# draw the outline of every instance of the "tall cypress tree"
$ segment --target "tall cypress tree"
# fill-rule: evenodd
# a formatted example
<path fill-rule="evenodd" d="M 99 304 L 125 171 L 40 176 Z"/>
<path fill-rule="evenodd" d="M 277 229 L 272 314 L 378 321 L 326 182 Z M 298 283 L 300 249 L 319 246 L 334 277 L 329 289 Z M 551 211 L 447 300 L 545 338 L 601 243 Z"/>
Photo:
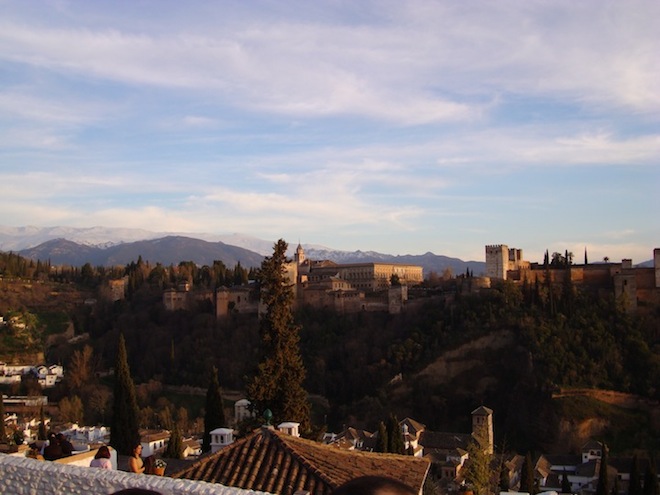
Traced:
<path fill-rule="evenodd" d="M 566 471 L 564 471 L 562 477 L 561 485 L 562 489 L 562 493 L 572 493 L 571 484 L 568 478 Z"/>
<path fill-rule="evenodd" d="M 247 387 L 248 395 L 257 411 L 262 412 L 267 408 L 271 410 L 275 421 L 294 421 L 300 423 L 302 431 L 308 431 L 310 427 L 310 409 L 303 383 L 306 373 L 300 353 L 299 342 L 300 327 L 294 323 L 293 310 L 294 294 L 286 276 L 286 252 L 288 245 L 281 239 L 274 245 L 273 256 L 265 258 L 257 275 L 257 280 L 259 284 L 261 301 L 266 307 L 266 313 L 261 317 L 260 326 L 263 356 L 255 375 Z"/>
<path fill-rule="evenodd" d="M 526 492 L 532 494 L 534 493 L 534 468 L 531 456 L 529 452 L 527 452 L 521 469 L 520 492 Z"/>
<path fill-rule="evenodd" d="M 643 495 L 658 495 L 660 491 L 660 486 L 659 488 L 657 473 L 655 460 L 653 456 L 651 456 L 648 461 L 647 467 L 645 473 L 644 480 Z"/>
<path fill-rule="evenodd" d="M 218 379 L 218 373 L 217 368 L 213 367 L 211 373 L 210 382 L 207 390 L 205 407 L 204 428 L 205 428 L 203 440 L 202 451 L 207 453 L 211 448 L 210 442 L 211 440 L 210 432 L 217 428 L 224 427 L 226 422 L 224 413 L 222 396 Z"/>
<path fill-rule="evenodd" d="M 630 472 L 630 476 L 628 488 L 628 495 L 642 495 L 641 477 L 639 461 L 638 457 L 634 455 L 631 462 Z"/>
<path fill-rule="evenodd" d="M 610 488 L 608 475 L 607 471 L 608 463 L 608 450 L 607 446 L 603 442 L 602 447 L 602 455 L 600 461 L 600 467 L 599 474 L 596 491 L 596 495 L 610 495 Z"/>
<path fill-rule="evenodd" d="M 390 414 L 387 425 L 388 443 L 388 452 L 398 454 L 405 454 L 405 447 L 403 439 L 403 435 L 397 418 L 395 414 Z"/>
<path fill-rule="evenodd" d="M 112 412 L 110 445 L 120 454 L 130 455 L 134 447 L 140 440 L 138 424 L 138 409 L 134 383 L 131 377 L 127 356 L 126 346 L 124 336 L 120 334 L 115 367 L 115 376 Z"/>
<path fill-rule="evenodd" d="M 384 453 L 388 452 L 388 434 L 387 429 L 384 422 L 380 420 L 378 427 L 378 431 L 377 440 L 375 448 L 375 451 L 378 452 Z"/>
<path fill-rule="evenodd" d="M 175 423 L 171 428 L 170 438 L 168 442 L 167 447 L 163 455 L 165 457 L 175 459 L 183 459 L 183 445 L 181 433 L 177 425 Z"/>
<path fill-rule="evenodd" d="M 5 420 L 4 401 L 2 392 L 0 390 L 0 443 L 5 443 L 6 441 Z"/>
<path fill-rule="evenodd" d="M 47 434 L 45 421 L 45 413 L 43 407 L 41 407 L 40 410 L 40 423 L 38 429 L 38 439 L 41 440 L 46 440 L 47 438 Z"/>

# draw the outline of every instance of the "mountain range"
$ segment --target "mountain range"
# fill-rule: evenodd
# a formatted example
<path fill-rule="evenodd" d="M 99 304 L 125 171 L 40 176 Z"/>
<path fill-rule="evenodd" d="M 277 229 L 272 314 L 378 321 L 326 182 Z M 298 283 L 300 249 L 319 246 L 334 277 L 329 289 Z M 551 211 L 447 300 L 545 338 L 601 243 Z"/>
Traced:
<path fill-rule="evenodd" d="M 218 235 L 212 234 L 182 234 L 159 233 L 135 229 L 115 229 L 99 227 L 80 229 L 65 227 L 0 227 L 0 251 L 12 251 L 31 259 L 50 260 L 51 264 L 81 266 L 87 262 L 95 266 L 125 265 L 141 257 L 145 261 L 167 265 L 176 264 L 182 261 L 192 261 L 200 265 L 210 265 L 215 260 L 221 260 L 227 266 L 232 267 L 239 262 L 245 267 L 258 267 L 263 259 L 272 252 L 273 242 L 241 234 Z M 476 275 L 485 272 L 485 262 L 465 261 L 428 252 L 421 255 L 399 255 L 385 254 L 372 251 L 342 251 L 316 245 L 304 244 L 306 257 L 315 260 L 329 260 L 339 263 L 377 262 L 413 264 L 422 266 L 426 276 L 432 271 L 441 274 L 448 268 L 455 274 L 465 273 L 468 269 Z M 290 256 L 297 246 L 290 245 Z"/>

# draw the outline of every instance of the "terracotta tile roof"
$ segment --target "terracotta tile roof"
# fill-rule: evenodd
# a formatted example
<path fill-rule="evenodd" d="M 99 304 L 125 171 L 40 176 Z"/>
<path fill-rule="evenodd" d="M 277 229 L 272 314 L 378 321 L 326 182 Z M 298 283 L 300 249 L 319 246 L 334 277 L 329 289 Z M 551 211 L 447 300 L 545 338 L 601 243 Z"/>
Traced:
<path fill-rule="evenodd" d="M 426 430 L 421 433 L 419 443 L 426 449 L 449 450 L 454 450 L 460 448 L 465 450 L 473 437 L 469 434 L 441 432 L 433 432 Z"/>
<path fill-rule="evenodd" d="M 215 453 L 202 458 L 189 467 L 172 475 L 172 477 L 218 483 L 233 487 L 286 495 L 292 495 L 299 490 L 309 491 L 313 495 L 327 495 L 334 489 L 348 480 L 365 475 L 384 475 L 400 480 L 420 492 L 429 467 L 428 460 L 407 456 L 349 451 L 292 436 L 273 430 L 263 428 Z"/>

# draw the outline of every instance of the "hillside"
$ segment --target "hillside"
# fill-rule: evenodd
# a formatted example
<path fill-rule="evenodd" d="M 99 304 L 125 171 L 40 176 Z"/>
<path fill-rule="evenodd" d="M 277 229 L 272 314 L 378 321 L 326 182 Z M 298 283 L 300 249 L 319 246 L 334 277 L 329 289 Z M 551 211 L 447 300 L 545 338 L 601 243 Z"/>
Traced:
<path fill-rule="evenodd" d="M 640 316 L 624 314 L 613 301 L 571 286 L 523 285 L 503 282 L 477 294 L 462 292 L 457 280 L 449 280 L 430 296 L 425 292 L 400 315 L 364 312 L 342 315 L 326 309 L 299 308 L 295 318 L 301 326 L 300 347 L 307 374 L 305 389 L 321 399 L 315 409 L 316 421 L 335 431 L 347 424 L 372 430 L 390 414 L 413 418 L 435 431 L 470 431 L 468 412 L 483 404 L 495 410 L 496 439 L 517 450 L 559 451 L 569 445 L 568 437 L 596 436 L 607 439 L 621 451 L 659 445 L 655 412 L 641 407 L 626 410 L 627 400 L 605 405 L 606 395 L 556 395 L 564 389 L 612 390 L 656 402 L 660 397 L 660 347 L 657 311 Z M 50 357 L 66 365 L 77 347 L 61 341 L 48 347 L 45 334 L 54 332 L 63 337 L 72 324 L 76 335 L 86 332 L 100 370 L 113 366 L 119 333 L 125 336 L 132 373 L 136 382 L 153 391 L 165 385 L 203 387 L 211 365 L 218 369 L 222 388 L 242 391 L 260 356 L 259 320 L 252 315 L 238 313 L 216 320 L 211 304 L 201 304 L 187 311 L 167 312 L 162 303 L 163 288 L 183 277 L 191 277 L 194 286 L 246 282 L 246 274 L 227 269 L 212 273 L 187 263 L 173 268 L 133 262 L 119 269 L 52 269 L 47 265 L 28 262 L 15 255 L 0 255 L 0 272 L 6 275 L 0 288 L 0 309 L 4 316 L 19 311 L 39 334 L 31 333 L 33 350 L 47 351 Z M 127 276 L 126 299 L 114 302 L 107 297 L 107 277 Z M 108 409 L 97 404 L 92 421 L 102 421 Z M 29 273 L 39 280 L 10 278 L 7 273 Z M 144 398 L 143 407 L 163 407 Z M 95 304 L 82 304 L 93 297 Z"/>

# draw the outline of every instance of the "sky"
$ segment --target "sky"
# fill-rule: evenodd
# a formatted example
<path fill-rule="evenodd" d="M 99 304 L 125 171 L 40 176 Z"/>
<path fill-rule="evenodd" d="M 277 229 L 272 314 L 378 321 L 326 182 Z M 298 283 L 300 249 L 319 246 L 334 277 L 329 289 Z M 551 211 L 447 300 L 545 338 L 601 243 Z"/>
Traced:
<path fill-rule="evenodd" d="M 579 263 L 586 248 L 590 261 L 632 259 L 635 264 L 649 259 L 660 242 L 660 8 L 658 0 L 448 1 L 214 1 L 134 0 L 94 1 L 0 1 L 0 224 L 11 226 L 121 227 L 184 233 L 242 233 L 260 238 L 392 254 L 439 254 L 483 262 L 485 245 L 502 244 L 522 249 L 525 260 L 542 262 L 544 252 L 574 252 Z"/>

